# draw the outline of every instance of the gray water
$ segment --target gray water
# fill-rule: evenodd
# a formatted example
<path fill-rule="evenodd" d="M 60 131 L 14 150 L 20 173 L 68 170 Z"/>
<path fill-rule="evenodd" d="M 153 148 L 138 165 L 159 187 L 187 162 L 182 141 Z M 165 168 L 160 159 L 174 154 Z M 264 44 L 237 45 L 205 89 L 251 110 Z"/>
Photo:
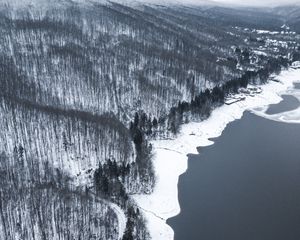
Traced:
<path fill-rule="evenodd" d="M 294 82 L 294 88 L 296 89 L 300 89 L 300 82 L 296 82 L 295 84 Z"/>
<path fill-rule="evenodd" d="M 270 115 L 277 114 L 282 112 L 289 111 L 296 109 L 300 106 L 300 104 L 299 100 L 295 97 L 291 95 L 284 95 L 282 96 L 283 100 L 278 104 L 274 104 L 270 105 L 266 112 L 266 113 Z"/>
<path fill-rule="evenodd" d="M 215 140 L 215 144 L 201 149 L 201 154 L 189 156 L 188 171 L 179 178 L 179 199 L 182 213 L 166 222 L 175 230 L 175 240 L 300 240 L 300 125 L 271 121 L 255 115 L 249 112 L 245 112 L 241 120 L 235 121 L 228 125 L 221 136 Z"/>

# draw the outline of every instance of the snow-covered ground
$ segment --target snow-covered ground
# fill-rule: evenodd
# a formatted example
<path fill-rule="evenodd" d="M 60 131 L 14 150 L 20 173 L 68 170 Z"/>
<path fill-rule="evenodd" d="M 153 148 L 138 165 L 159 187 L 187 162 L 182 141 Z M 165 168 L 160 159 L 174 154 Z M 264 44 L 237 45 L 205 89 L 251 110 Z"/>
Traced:
<path fill-rule="evenodd" d="M 202 122 L 193 122 L 182 126 L 181 132 L 175 140 L 161 140 L 153 142 L 155 154 L 154 162 L 157 178 L 157 183 L 152 195 L 135 195 L 134 197 L 140 207 L 144 212 L 146 217 L 149 230 L 153 240 L 169 240 L 174 239 L 174 233 L 170 226 L 165 223 L 167 219 L 177 215 L 180 211 L 180 206 L 178 200 L 178 189 L 177 187 L 179 176 L 187 170 L 187 154 L 197 153 L 196 148 L 200 146 L 207 146 L 214 143 L 208 139 L 220 136 L 228 123 L 241 118 L 245 110 L 250 110 L 261 115 L 265 115 L 264 112 L 269 104 L 279 103 L 282 99 L 279 95 L 293 87 L 293 82 L 300 81 L 300 69 L 292 69 L 283 71 L 280 75 L 275 78 L 281 82 L 270 81 L 268 84 L 262 86 L 262 93 L 258 94 L 253 97 L 247 96 L 245 100 L 229 105 L 224 105 L 214 110 L 210 118 Z M 300 119 L 300 110 L 298 110 L 299 115 L 295 116 Z"/>
<path fill-rule="evenodd" d="M 111 207 L 117 215 L 118 219 L 118 233 L 119 235 L 118 240 L 122 240 L 124 234 L 126 229 L 127 218 L 126 217 L 123 209 L 122 209 L 117 205 L 113 203 L 109 202 L 107 202 Z"/>

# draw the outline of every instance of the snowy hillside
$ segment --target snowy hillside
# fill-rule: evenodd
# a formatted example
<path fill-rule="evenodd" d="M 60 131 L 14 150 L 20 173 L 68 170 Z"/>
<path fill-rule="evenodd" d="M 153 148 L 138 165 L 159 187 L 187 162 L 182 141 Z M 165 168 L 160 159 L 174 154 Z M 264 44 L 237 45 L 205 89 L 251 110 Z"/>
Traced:
<path fill-rule="evenodd" d="M 0 137 L 1 177 L 0 198 L 0 239 L 148 239 L 149 235 L 143 215 L 132 196 L 138 194 L 151 194 L 156 182 L 152 161 L 153 155 L 151 140 L 161 138 L 173 138 L 180 130 L 180 124 L 193 120 L 199 121 L 207 118 L 214 108 L 224 103 L 225 99 L 249 83 L 258 84 L 265 83 L 271 73 L 277 73 L 291 62 L 300 60 L 299 36 L 296 29 L 291 25 L 288 30 L 282 28 L 286 22 L 286 17 L 273 11 L 259 11 L 251 9 L 233 9 L 209 5 L 185 6 L 181 4 L 131 2 L 127 1 L 33 0 L 12 1 L 0 0 Z"/>

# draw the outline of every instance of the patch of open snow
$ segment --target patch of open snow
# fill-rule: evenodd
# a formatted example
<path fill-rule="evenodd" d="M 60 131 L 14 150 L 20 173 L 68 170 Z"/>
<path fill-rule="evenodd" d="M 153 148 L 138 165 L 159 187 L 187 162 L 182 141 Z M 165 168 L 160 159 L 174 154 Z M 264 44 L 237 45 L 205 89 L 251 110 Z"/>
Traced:
<path fill-rule="evenodd" d="M 253 52 L 257 55 L 268 56 L 268 54 L 262 51 L 254 50 Z"/>
<path fill-rule="evenodd" d="M 242 117 L 244 111 L 252 109 L 254 113 L 265 108 L 268 105 L 278 103 L 282 100 L 279 93 L 284 91 L 293 86 L 293 82 L 300 80 L 300 69 L 290 69 L 282 72 L 277 78 L 280 81 L 270 81 L 268 84 L 261 86 L 262 92 L 254 97 L 247 96 L 245 100 L 231 105 L 224 105 L 214 110 L 208 120 L 200 122 L 193 122 L 183 125 L 180 133 L 176 139 L 172 140 L 158 140 L 152 142 L 155 153 L 154 164 L 157 177 L 157 183 L 151 195 L 135 195 L 134 198 L 145 215 L 152 240 L 174 240 L 174 232 L 170 226 L 166 224 L 166 220 L 180 213 L 180 206 L 178 200 L 178 184 L 179 176 L 187 170 L 187 166 L 188 154 L 197 154 L 196 148 L 200 146 L 207 146 L 214 143 L 208 139 L 217 137 L 221 135 L 227 124 Z"/>
<path fill-rule="evenodd" d="M 268 34 L 275 35 L 280 33 L 277 31 L 262 30 L 253 30 L 253 32 L 256 32 L 258 34 Z"/>

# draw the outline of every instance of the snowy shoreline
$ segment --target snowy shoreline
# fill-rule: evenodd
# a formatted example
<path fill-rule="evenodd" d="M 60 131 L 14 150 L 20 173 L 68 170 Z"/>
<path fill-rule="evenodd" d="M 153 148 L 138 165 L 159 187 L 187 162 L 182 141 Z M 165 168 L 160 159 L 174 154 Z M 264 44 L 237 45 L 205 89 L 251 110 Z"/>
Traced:
<path fill-rule="evenodd" d="M 258 113 L 265 110 L 267 105 L 279 103 L 282 99 L 279 94 L 292 87 L 294 82 L 300 81 L 300 69 L 291 69 L 283 70 L 281 74 L 275 77 L 279 82 L 273 81 L 261 86 L 263 92 L 252 97 L 248 95 L 245 100 L 229 105 L 224 105 L 214 110 L 211 115 L 207 120 L 200 122 L 193 122 L 183 125 L 180 134 L 173 140 L 157 140 L 152 142 L 155 156 L 153 161 L 157 178 L 157 182 L 154 191 L 151 195 L 135 195 L 134 198 L 146 217 L 148 228 L 151 236 L 153 240 L 174 240 L 174 232 L 172 228 L 166 224 L 166 220 L 179 214 L 180 212 L 180 207 L 178 199 L 178 184 L 179 176 L 187 170 L 188 159 L 187 154 L 197 154 L 197 147 L 201 147 L 208 146 L 214 143 L 208 139 L 219 137 L 222 133 L 228 123 L 241 118 L 244 112 L 255 108 Z"/>

